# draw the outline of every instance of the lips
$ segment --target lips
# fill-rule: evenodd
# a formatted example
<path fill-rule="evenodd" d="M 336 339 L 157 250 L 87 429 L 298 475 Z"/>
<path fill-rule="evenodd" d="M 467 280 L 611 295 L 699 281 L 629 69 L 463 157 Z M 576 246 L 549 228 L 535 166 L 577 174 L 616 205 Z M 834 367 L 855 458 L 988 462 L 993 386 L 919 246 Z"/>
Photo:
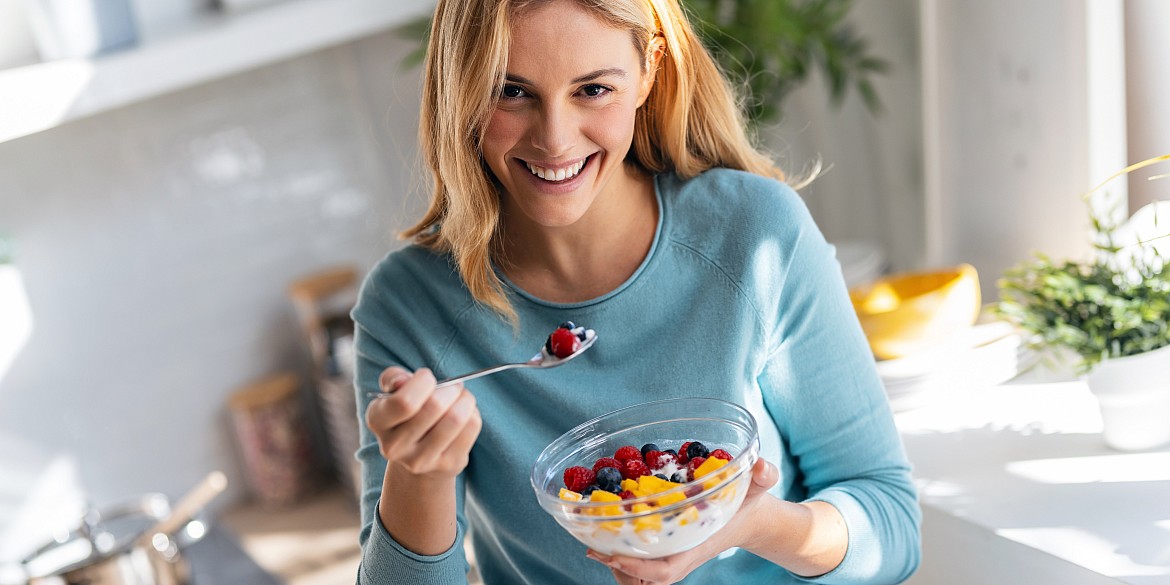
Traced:
<path fill-rule="evenodd" d="M 539 165 L 525 161 L 522 161 L 531 174 L 540 179 L 546 182 L 553 183 L 560 183 L 568 181 L 579 175 L 582 170 L 584 169 L 592 155 L 570 164 L 557 167 Z"/>

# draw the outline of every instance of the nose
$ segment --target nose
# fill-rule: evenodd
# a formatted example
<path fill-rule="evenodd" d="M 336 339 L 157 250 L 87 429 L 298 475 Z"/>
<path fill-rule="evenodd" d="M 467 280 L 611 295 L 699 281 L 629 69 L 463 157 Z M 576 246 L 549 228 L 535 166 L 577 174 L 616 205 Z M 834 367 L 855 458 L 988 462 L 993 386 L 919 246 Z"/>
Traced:
<path fill-rule="evenodd" d="M 578 135 L 577 120 L 569 108 L 562 104 L 545 102 L 539 110 L 532 132 L 532 141 L 534 146 L 551 158 L 557 158 L 571 153 Z"/>

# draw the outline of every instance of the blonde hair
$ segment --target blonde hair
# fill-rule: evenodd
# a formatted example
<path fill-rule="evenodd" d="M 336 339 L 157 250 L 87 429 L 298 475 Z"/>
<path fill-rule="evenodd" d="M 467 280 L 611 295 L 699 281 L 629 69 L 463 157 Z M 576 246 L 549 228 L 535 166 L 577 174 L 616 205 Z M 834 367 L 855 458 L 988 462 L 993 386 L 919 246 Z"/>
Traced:
<path fill-rule="evenodd" d="M 440 0 L 434 14 L 425 61 L 419 136 L 421 153 L 434 181 L 432 200 L 423 218 L 401 235 L 429 249 L 451 254 L 471 296 L 516 324 L 516 314 L 507 298 L 503 284 L 492 268 L 493 253 L 498 252 L 501 237 L 499 192 L 480 153 L 480 140 L 505 78 L 512 17 L 526 8 L 550 0 Z M 635 48 L 643 56 L 660 44 L 663 50 L 649 97 L 637 113 L 630 158 L 653 174 L 670 170 L 687 179 L 717 166 L 736 169 L 784 180 L 783 172 L 750 142 L 735 92 L 697 36 L 677 0 L 577 0 L 615 28 L 630 30 Z"/>

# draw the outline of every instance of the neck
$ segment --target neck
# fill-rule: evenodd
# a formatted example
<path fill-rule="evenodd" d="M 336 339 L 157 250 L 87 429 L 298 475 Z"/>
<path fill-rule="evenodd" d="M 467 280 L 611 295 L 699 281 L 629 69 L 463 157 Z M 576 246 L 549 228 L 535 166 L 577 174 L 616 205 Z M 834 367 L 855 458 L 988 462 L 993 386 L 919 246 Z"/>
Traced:
<path fill-rule="evenodd" d="M 580 302 L 601 296 L 613 290 L 630 277 L 646 257 L 652 244 L 658 218 L 658 208 L 652 177 L 639 170 L 629 169 L 619 189 L 612 190 L 606 197 L 599 197 L 581 219 L 569 226 L 550 228 L 527 222 L 505 222 L 504 255 L 501 267 L 513 283 L 533 295 L 548 301 L 565 303 Z"/>

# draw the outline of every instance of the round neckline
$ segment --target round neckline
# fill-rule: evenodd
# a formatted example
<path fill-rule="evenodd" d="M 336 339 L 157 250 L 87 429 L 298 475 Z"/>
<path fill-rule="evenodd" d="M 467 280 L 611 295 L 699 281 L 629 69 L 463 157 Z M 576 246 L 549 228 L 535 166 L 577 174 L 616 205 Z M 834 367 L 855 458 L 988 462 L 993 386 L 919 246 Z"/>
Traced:
<path fill-rule="evenodd" d="M 520 298 L 530 303 L 543 307 L 558 309 L 577 309 L 602 303 L 620 294 L 632 286 L 649 267 L 656 257 L 667 223 L 667 211 L 660 186 L 661 172 L 653 177 L 654 194 L 658 209 L 658 216 L 654 234 L 650 248 L 645 257 L 633 274 L 614 289 L 600 296 L 583 301 L 570 303 L 562 303 L 545 300 L 533 295 L 515 284 L 492 261 L 492 268 L 495 273 L 510 291 Z"/>

